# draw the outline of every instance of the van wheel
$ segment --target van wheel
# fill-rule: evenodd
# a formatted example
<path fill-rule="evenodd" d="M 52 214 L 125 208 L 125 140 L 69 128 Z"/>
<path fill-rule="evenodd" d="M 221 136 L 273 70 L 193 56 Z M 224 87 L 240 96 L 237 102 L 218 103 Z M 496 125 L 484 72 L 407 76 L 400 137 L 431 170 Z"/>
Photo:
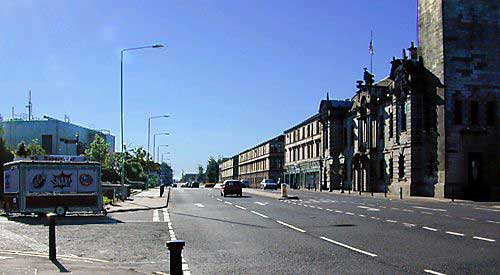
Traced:
<path fill-rule="evenodd" d="M 55 209 L 55 213 L 59 216 L 65 216 L 66 212 L 67 211 L 65 207 L 61 206 L 57 206 Z"/>

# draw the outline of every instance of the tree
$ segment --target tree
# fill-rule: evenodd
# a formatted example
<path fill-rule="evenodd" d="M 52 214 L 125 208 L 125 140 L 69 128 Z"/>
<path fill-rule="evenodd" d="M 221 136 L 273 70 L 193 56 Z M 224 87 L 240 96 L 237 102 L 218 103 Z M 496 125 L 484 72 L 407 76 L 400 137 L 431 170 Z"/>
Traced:
<path fill-rule="evenodd" d="M 25 141 L 23 141 L 19 143 L 16 152 L 15 150 L 15 155 L 18 157 L 24 157 L 24 158 L 28 157 L 28 151 L 26 150 L 26 146 L 24 142 Z"/>
<path fill-rule="evenodd" d="M 173 182 L 173 171 L 170 165 L 169 165 L 165 162 L 164 161 L 161 165 L 160 170 L 160 176 L 164 183 L 164 184 L 171 185 Z"/>
<path fill-rule="evenodd" d="M 14 156 L 7 148 L 5 144 L 5 140 L 3 138 L 3 131 L 1 127 L 0 128 L 0 171 L 3 175 L 3 164 L 9 162 L 13 160 Z M 3 176 L 0 176 L 0 182 L 3 182 Z"/>
<path fill-rule="evenodd" d="M 37 139 L 33 139 L 28 145 L 26 148 L 26 150 L 29 156 L 41 155 L 45 155 L 46 153 L 42 146 L 38 144 L 38 140 Z"/>
<path fill-rule="evenodd" d="M 205 178 L 204 169 L 202 165 L 200 164 L 199 163 L 198 168 L 197 181 L 201 183 L 202 182 L 204 182 Z"/>
<path fill-rule="evenodd" d="M 96 161 L 101 163 L 103 165 L 109 164 L 109 158 L 110 158 L 108 145 L 105 140 L 105 139 L 98 135 L 97 134 L 87 150 L 85 150 L 85 155 L 89 157 L 92 161 Z"/>
<path fill-rule="evenodd" d="M 206 180 L 209 182 L 217 182 L 219 178 L 219 165 L 215 158 L 211 156 L 208 160 L 206 168 L 205 176 L 206 174 Z"/>

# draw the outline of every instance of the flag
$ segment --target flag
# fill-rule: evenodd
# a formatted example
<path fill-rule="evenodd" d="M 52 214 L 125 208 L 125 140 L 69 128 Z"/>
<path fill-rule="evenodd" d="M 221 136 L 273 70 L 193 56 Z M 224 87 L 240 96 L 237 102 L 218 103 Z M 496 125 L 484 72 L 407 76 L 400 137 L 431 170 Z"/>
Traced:
<path fill-rule="evenodd" d="M 373 35 L 371 35 L 371 37 L 369 45 L 369 52 L 372 56 L 374 54 L 373 39 Z"/>

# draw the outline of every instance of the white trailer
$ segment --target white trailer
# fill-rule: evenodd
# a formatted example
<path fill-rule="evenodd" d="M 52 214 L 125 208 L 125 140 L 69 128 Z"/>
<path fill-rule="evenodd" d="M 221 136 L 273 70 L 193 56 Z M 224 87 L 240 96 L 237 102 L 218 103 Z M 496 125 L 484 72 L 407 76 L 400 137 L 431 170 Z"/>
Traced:
<path fill-rule="evenodd" d="M 102 190 L 100 178 L 101 168 L 98 162 L 85 161 L 81 158 L 63 158 L 47 156 L 34 160 L 18 160 L 4 164 L 4 182 L 2 198 L 3 202 L 3 208 L 6 213 L 19 213 L 26 214 L 33 213 L 40 214 L 53 212 L 61 216 L 69 212 L 106 213 L 103 204 Z"/>

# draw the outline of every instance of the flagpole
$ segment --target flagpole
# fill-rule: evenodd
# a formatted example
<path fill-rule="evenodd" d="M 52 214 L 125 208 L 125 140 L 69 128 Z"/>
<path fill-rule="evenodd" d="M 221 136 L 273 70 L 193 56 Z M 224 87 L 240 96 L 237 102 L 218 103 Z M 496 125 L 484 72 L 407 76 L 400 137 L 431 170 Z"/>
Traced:
<path fill-rule="evenodd" d="M 371 31 L 371 36 L 370 43 L 371 47 L 370 56 L 370 73 L 373 74 L 373 31 Z"/>

